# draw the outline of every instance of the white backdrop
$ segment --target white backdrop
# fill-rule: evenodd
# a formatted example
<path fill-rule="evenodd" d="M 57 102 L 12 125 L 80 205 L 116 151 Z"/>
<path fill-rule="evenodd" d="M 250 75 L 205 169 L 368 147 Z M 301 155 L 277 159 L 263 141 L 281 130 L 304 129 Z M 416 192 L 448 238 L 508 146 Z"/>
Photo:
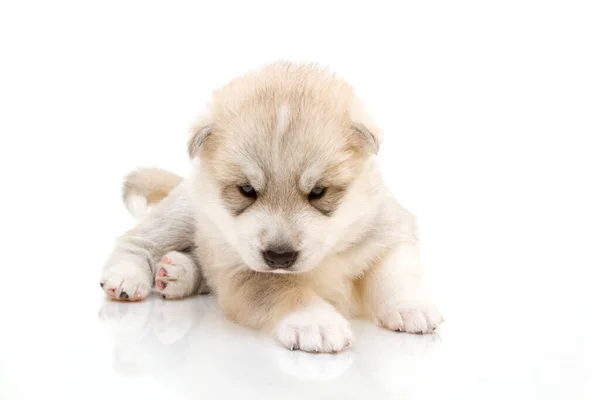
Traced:
<path fill-rule="evenodd" d="M 0 151 L 2 187 L 0 229 L 4 262 L 0 309 L 9 329 L 0 330 L 4 343 L 17 343 L 25 337 L 38 344 L 40 327 L 55 326 L 44 334 L 45 357 L 4 346 L 3 390 L 37 390 L 24 384 L 23 371 L 38 372 L 48 389 L 58 387 L 40 371 L 59 367 L 68 341 L 77 340 L 75 320 L 94 317 L 101 295 L 97 282 L 101 266 L 114 238 L 133 223 L 120 202 L 121 177 L 135 167 L 155 165 L 187 175 L 186 128 L 215 88 L 249 69 L 281 58 L 325 64 L 351 82 L 367 104 L 386 135 L 380 159 L 388 181 L 401 202 L 419 216 L 428 281 L 447 320 L 474 332 L 481 328 L 527 332 L 530 326 L 563 332 L 567 341 L 581 347 L 569 361 L 593 370 L 592 356 L 599 346 L 585 333 L 598 327 L 597 292 L 599 253 L 600 24 L 597 1 L 271 1 L 4 1 L 0 3 Z M 549 381 L 569 373 L 560 363 L 541 374 Z M 592 390 L 585 375 L 579 382 L 583 394 Z M 55 311 L 68 303 L 70 315 Z M 63 345 L 45 347 L 46 340 Z"/>

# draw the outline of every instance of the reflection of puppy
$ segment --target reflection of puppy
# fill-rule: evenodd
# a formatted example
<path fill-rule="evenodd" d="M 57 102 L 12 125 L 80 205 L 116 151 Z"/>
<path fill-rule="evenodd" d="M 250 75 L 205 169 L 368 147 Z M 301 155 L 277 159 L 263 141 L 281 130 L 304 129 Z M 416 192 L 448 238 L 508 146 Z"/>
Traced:
<path fill-rule="evenodd" d="M 348 387 L 352 388 L 354 398 L 392 399 L 418 390 L 419 395 L 428 389 L 421 378 L 439 374 L 435 368 L 445 369 L 443 353 L 436 333 L 429 335 L 397 334 L 380 330 L 368 322 L 358 320 L 352 325 L 357 336 L 354 345 L 357 351 L 348 351 L 337 354 L 312 354 L 301 352 L 292 352 L 276 347 L 259 335 L 230 323 L 225 318 L 214 300 L 205 296 L 196 296 L 177 301 L 164 301 L 153 296 L 142 302 L 126 302 L 104 301 L 100 313 L 100 318 L 111 337 L 113 345 L 113 365 L 117 373 L 130 376 L 151 376 L 153 380 L 160 381 L 166 393 L 178 394 L 183 398 L 197 399 L 209 393 L 218 393 L 221 398 L 239 397 L 268 399 L 284 397 L 291 392 L 300 393 L 305 397 L 320 397 L 325 387 L 329 397 L 338 398 L 348 394 Z M 307 379 L 315 384 L 306 385 Z"/>
<path fill-rule="evenodd" d="M 115 342 L 114 357 L 114 365 L 117 370 L 127 374 L 135 374 L 144 369 L 148 369 L 166 364 L 173 368 L 170 364 L 170 354 L 176 353 L 181 365 L 188 354 L 190 344 L 187 338 L 195 325 L 201 311 L 202 304 L 187 301 L 175 302 L 166 302 L 154 299 L 138 303 L 129 303 L 109 301 L 104 303 L 99 316 Z"/>
<path fill-rule="evenodd" d="M 165 171 L 152 169 L 135 172 L 126 179 L 125 202 L 134 215 L 142 215 L 148 203 L 155 205 L 134 229 L 122 236 L 105 267 L 101 283 L 110 298 L 139 301 L 147 296 L 153 284 L 165 298 L 181 298 L 206 289 L 203 279 L 216 294 L 221 308 L 230 319 L 247 326 L 271 331 L 286 348 L 323 352 L 337 352 L 349 345 L 353 336 L 346 318 L 365 314 L 388 329 L 418 333 L 432 332 L 443 319 L 423 288 L 415 218 L 397 203 L 384 184 L 374 158 L 380 144 L 380 133 L 367 117 L 349 84 L 325 71 L 311 66 L 280 62 L 240 77 L 214 93 L 211 106 L 193 127 L 188 149 L 194 164 L 190 178 L 185 180 Z"/>

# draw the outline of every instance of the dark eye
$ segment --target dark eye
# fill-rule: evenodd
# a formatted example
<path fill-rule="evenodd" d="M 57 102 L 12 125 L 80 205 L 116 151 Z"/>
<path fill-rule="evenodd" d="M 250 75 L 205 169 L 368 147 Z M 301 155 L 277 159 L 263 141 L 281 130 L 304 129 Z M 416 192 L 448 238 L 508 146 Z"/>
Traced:
<path fill-rule="evenodd" d="M 257 194 L 254 188 L 250 185 L 244 185 L 239 187 L 240 193 L 244 196 L 250 198 L 256 198 L 257 196 Z"/>
<path fill-rule="evenodd" d="M 310 200 L 316 200 L 321 198 L 325 195 L 326 191 L 326 188 L 322 187 L 314 187 L 309 194 L 309 196 L 308 196 Z"/>

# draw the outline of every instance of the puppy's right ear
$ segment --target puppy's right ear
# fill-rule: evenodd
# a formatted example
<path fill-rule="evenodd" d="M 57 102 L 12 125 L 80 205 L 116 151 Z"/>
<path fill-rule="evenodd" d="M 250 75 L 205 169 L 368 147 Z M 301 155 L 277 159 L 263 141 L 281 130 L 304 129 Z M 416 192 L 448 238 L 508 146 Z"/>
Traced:
<path fill-rule="evenodd" d="M 201 146 L 209 135 L 212 133 L 214 126 L 210 118 L 205 117 L 196 122 L 193 126 L 191 130 L 191 135 L 188 141 L 188 153 L 190 158 L 196 157 L 199 150 Z"/>

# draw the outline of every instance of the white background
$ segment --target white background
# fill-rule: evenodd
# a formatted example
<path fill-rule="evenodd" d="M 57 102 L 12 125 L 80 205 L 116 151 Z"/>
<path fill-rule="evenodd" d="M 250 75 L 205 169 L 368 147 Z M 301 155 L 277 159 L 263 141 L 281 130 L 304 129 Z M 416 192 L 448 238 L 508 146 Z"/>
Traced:
<path fill-rule="evenodd" d="M 598 291 L 599 248 L 600 18 L 598 1 L 223 1 L 0 1 L 0 121 L 2 278 L 0 292 L 0 399 L 38 399 L 56 395 L 63 399 L 150 398 L 306 397 L 349 398 L 599 398 Z M 355 350 L 337 358 L 288 353 L 269 340 L 226 323 L 209 297 L 169 304 L 156 299 L 134 306 L 105 302 L 98 284 L 101 266 L 115 238 L 134 223 L 120 202 L 120 179 L 134 167 L 154 165 L 187 175 L 186 143 L 188 126 L 215 88 L 247 70 L 278 59 L 320 62 L 353 83 L 386 134 L 380 163 L 398 199 L 419 216 L 428 282 L 447 321 L 436 337 L 410 337 L 355 323 L 358 339 Z"/>

